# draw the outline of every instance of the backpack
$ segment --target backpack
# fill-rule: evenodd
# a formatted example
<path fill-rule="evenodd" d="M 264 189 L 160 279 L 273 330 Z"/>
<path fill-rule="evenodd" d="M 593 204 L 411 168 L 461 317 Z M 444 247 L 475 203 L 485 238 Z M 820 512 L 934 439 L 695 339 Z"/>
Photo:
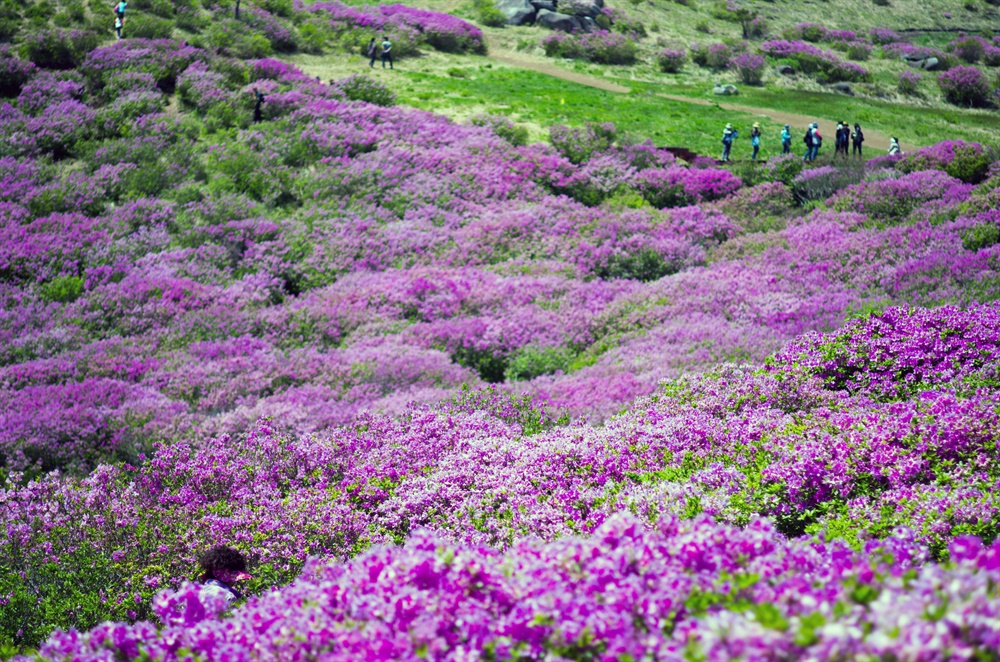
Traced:
<path fill-rule="evenodd" d="M 811 147 L 813 144 L 813 140 L 812 129 L 808 129 L 804 137 L 804 142 L 807 147 Z"/>
<path fill-rule="evenodd" d="M 729 131 L 731 132 L 724 132 L 723 134 L 722 141 L 723 145 L 731 145 L 733 141 L 734 135 L 735 132 Z"/>

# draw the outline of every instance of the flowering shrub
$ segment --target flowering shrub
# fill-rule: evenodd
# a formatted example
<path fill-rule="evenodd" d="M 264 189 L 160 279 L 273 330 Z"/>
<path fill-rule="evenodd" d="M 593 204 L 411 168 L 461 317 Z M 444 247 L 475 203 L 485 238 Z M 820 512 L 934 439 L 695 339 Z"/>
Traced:
<path fill-rule="evenodd" d="M 590 33 L 571 33 L 555 32 L 544 38 L 542 44 L 547 56 L 581 59 L 604 64 L 631 64 L 636 60 L 637 48 L 634 39 L 622 34 L 601 30 Z"/>
<path fill-rule="evenodd" d="M 729 67 L 736 70 L 739 80 L 745 84 L 752 85 L 761 85 L 763 81 L 763 75 L 766 69 L 766 59 L 758 54 L 743 53 L 733 57 L 729 63 Z"/>
<path fill-rule="evenodd" d="M 395 102 L 395 93 L 382 83 L 368 76 L 357 74 L 353 74 L 346 78 L 336 81 L 333 87 L 342 92 L 346 99 L 354 101 L 361 101 L 381 106 L 392 106 Z"/>
<path fill-rule="evenodd" d="M 725 170 L 700 170 L 675 166 L 670 168 L 644 170 L 635 177 L 635 186 L 642 196 L 652 205 L 659 208 L 683 206 L 699 202 L 715 200 L 726 196 L 738 189 L 742 184 L 739 178 Z"/>
<path fill-rule="evenodd" d="M 983 62 L 986 66 L 993 67 L 1000 67 L 1000 47 L 992 45 L 987 45 L 984 49 L 983 58 Z"/>
<path fill-rule="evenodd" d="M 984 57 L 986 47 L 992 45 L 981 37 L 963 35 L 946 46 L 948 51 L 954 52 L 959 59 L 969 64 L 974 64 L 980 61 Z"/>
<path fill-rule="evenodd" d="M 584 162 L 597 152 L 606 151 L 611 147 L 617 136 L 617 130 L 612 122 L 603 123 L 586 123 L 583 128 L 573 129 L 560 125 L 553 125 L 550 129 L 550 140 L 553 146 L 572 163 L 578 164 Z"/>
<path fill-rule="evenodd" d="M 985 74 L 976 67 L 958 66 L 938 75 L 938 84 L 945 99 L 956 105 L 972 107 L 982 107 L 990 104 L 990 86 Z"/>
<path fill-rule="evenodd" d="M 484 127 L 488 128 L 493 134 L 507 141 L 514 146 L 525 146 L 528 142 L 528 131 L 526 127 L 516 124 L 506 117 L 501 115 L 495 115 L 481 114 L 471 118 L 470 123 L 475 126 Z"/>
<path fill-rule="evenodd" d="M 35 71 L 35 64 L 17 58 L 6 45 L 1 45 L 0 50 L 0 97 L 16 97 L 25 83 L 31 78 Z"/>
<path fill-rule="evenodd" d="M 922 79 L 922 75 L 912 70 L 905 70 L 899 74 L 897 87 L 900 93 L 906 95 L 916 95 L 919 91 L 919 86 Z"/>
<path fill-rule="evenodd" d="M 883 45 L 901 42 L 904 40 L 899 35 L 890 29 L 875 27 L 869 30 L 868 35 L 873 44 Z"/>
<path fill-rule="evenodd" d="M 910 213 L 932 201 L 961 202 L 968 198 L 971 187 L 939 171 L 917 171 L 900 178 L 867 183 L 856 184 L 840 192 L 827 202 L 837 211 L 852 211 L 865 214 L 872 220 L 891 222 L 905 219 Z"/>
<path fill-rule="evenodd" d="M 658 52 L 656 56 L 656 60 L 660 70 L 665 73 L 679 73 L 687 61 L 687 55 L 683 49 L 667 48 Z"/>
<path fill-rule="evenodd" d="M 761 53 L 776 59 L 788 59 L 796 61 L 798 69 L 806 73 L 816 73 L 826 82 L 850 81 L 854 82 L 863 81 L 869 78 L 869 73 L 863 68 L 851 62 L 844 62 L 834 54 L 802 41 L 773 40 L 764 42 L 760 48 Z"/>
<path fill-rule="evenodd" d="M 871 45 L 865 42 L 857 41 L 854 41 L 845 43 L 845 48 L 847 56 L 850 60 L 863 61 L 868 59 L 872 50 Z"/>

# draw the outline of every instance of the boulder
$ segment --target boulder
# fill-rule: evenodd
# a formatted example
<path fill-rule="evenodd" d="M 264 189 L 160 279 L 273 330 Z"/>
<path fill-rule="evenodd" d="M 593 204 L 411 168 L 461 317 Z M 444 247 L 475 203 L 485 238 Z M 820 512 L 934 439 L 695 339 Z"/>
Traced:
<path fill-rule="evenodd" d="M 781 65 L 776 68 L 777 73 L 783 75 L 795 75 L 795 72 L 794 68 L 788 65 Z"/>
<path fill-rule="evenodd" d="M 738 94 L 738 90 L 736 86 L 731 84 L 716 84 L 713 89 L 713 94 L 718 95 L 727 96 L 736 95 Z"/>
<path fill-rule="evenodd" d="M 921 68 L 928 71 L 934 71 L 940 68 L 940 61 L 935 57 L 929 57 L 921 62 Z"/>
<path fill-rule="evenodd" d="M 571 32 L 575 30 L 581 30 L 582 26 L 579 20 L 574 16 L 546 10 L 539 10 L 536 15 L 536 23 L 553 30 L 558 30 L 566 32 Z"/>
<path fill-rule="evenodd" d="M 837 92 L 844 94 L 848 96 L 855 96 L 855 93 L 852 87 L 847 83 L 838 83 L 831 85 L 831 89 Z"/>
<path fill-rule="evenodd" d="M 578 17 L 581 23 L 583 30 L 588 33 L 596 31 L 599 29 L 594 19 L 588 16 L 581 16 L 583 17 Z"/>
<path fill-rule="evenodd" d="M 495 0 L 495 4 L 497 8 L 506 18 L 507 25 L 522 25 L 534 22 L 535 18 L 535 9 L 528 0 Z"/>
<path fill-rule="evenodd" d="M 555 3 L 551 0 L 532 0 L 531 4 L 536 10 L 547 10 L 552 12 L 556 12 L 556 8 Z"/>

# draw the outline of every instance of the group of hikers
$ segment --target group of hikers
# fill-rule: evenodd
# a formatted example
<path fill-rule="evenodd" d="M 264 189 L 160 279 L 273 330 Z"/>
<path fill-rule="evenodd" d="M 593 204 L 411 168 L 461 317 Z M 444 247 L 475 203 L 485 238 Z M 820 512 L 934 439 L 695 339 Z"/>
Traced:
<path fill-rule="evenodd" d="M 851 127 L 847 121 L 838 122 L 835 134 L 835 154 L 847 157 L 852 153 L 863 159 L 863 145 L 865 138 L 860 124 L 856 123 Z M 803 140 L 805 147 L 804 162 L 812 162 L 817 158 L 823 139 L 817 122 L 812 122 L 807 128 Z M 731 123 L 727 123 L 722 135 L 722 148 L 721 162 L 729 162 L 734 141 L 740 136 Z M 761 144 L 760 124 L 755 122 L 752 127 L 750 136 L 752 151 L 751 160 L 757 160 Z M 790 125 L 785 124 L 781 133 L 782 154 L 792 154 L 792 137 Z M 888 151 L 890 155 L 902 153 L 897 139 L 892 137 Z"/>

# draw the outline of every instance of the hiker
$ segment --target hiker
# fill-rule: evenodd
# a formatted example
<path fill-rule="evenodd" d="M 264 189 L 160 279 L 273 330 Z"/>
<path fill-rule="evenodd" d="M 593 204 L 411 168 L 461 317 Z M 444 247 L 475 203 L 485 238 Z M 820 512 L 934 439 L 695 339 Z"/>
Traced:
<path fill-rule="evenodd" d="M 128 4 L 126 0 L 120 0 L 114 8 L 114 13 L 117 15 L 118 21 L 116 21 L 116 28 L 118 22 L 124 25 L 125 16 L 125 12 Z"/>
<path fill-rule="evenodd" d="M 900 146 L 896 137 L 892 137 L 888 151 L 888 155 L 898 155 L 902 154 Z"/>
<path fill-rule="evenodd" d="M 121 16 L 116 13 L 114 25 L 118 40 L 122 39 L 121 30 L 122 32 L 123 22 Z"/>
<path fill-rule="evenodd" d="M 392 45 L 387 36 L 383 36 L 383 40 L 381 46 L 381 52 L 382 68 L 384 69 L 387 61 L 388 61 L 391 69 L 393 69 L 393 62 L 391 52 Z"/>
<path fill-rule="evenodd" d="M 243 597 L 241 593 L 234 588 L 234 583 L 251 578 L 247 571 L 245 558 L 240 552 L 230 547 L 220 545 L 207 550 L 198 560 L 202 571 L 198 581 L 203 585 L 205 592 L 224 597 L 229 604 Z"/>
<path fill-rule="evenodd" d="M 835 131 L 835 155 L 840 154 L 842 149 L 842 134 L 843 124 L 840 122 L 838 122 Z"/>
<path fill-rule="evenodd" d="M 791 152 L 792 136 L 790 132 L 790 125 L 786 124 L 783 129 L 781 133 L 782 147 L 782 154 L 790 154 Z"/>
<path fill-rule="evenodd" d="M 851 138 L 853 146 L 853 154 L 858 156 L 859 158 L 863 158 L 862 153 L 862 146 L 865 139 L 861 128 L 859 124 L 855 123 L 853 132 L 851 134 Z"/>
<path fill-rule="evenodd" d="M 759 123 L 755 122 L 752 127 L 751 134 L 752 155 L 751 160 L 754 161 L 756 160 L 760 149 L 761 137 L 760 127 Z"/>
<path fill-rule="evenodd" d="M 374 62 L 376 61 L 378 50 L 376 43 L 375 37 L 372 37 L 369 42 L 366 49 L 366 53 L 370 59 L 370 68 L 374 68 Z"/>
<path fill-rule="evenodd" d="M 730 159 L 730 153 L 733 142 L 738 136 L 738 132 L 733 129 L 733 125 L 731 123 L 727 123 L 722 136 L 722 140 L 723 148 L 721 160 L 723 162 L 728 162 Z"/>
<path fill-rule="evenodd" d="M 813 159 L 814 137 L 814 130 L 815 122 L 808 125 L 804 138 L 804 143 L 806 147 L 806 151 L 803 160 L 804 162 L 808 162 Z"/>
<path fill-rule="evenodd" d="M 252 88 L 255 96 L 255 104 L 253 118 L 253 123 L 260 123 L 262 120 L 262 105 L 265 100 L 265 96 L 256 88 Z"/>
<path fill-rule="evenodd" d="M 822 144 L 822 137 L 818 127 L 818 123 L 814 122 L 812 124 L 812 140 L 813 146 L 810 161 L 815 161 L 818 155 L 819 150 Z"/>

